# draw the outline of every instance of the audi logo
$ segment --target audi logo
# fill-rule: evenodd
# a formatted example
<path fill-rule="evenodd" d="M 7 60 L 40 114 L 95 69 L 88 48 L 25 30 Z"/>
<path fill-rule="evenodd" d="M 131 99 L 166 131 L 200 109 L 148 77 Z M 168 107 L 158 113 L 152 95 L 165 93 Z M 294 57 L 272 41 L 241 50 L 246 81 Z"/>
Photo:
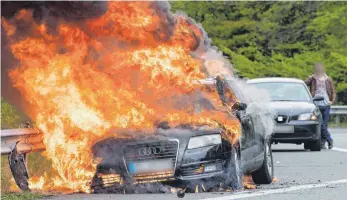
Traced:
<path fill-rule="evenodd" d="M 152 155 L 160 154 L 162 150 L 160 149 L 162 148 L 156 147 L 143 147 L 145 148 L 140 148 L 139 151 L 139 155 L 143 156 L 147 156 Z"/>

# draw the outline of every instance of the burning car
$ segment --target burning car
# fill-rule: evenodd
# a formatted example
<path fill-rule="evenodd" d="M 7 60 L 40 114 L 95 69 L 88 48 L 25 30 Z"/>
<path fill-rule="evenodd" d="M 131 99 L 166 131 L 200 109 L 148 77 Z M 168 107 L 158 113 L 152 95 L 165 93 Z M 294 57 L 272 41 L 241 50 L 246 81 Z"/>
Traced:
<path fill-rule="evenodd" d="M 215 79 L 200 81 L 200 85 L 191 82 L 195 80 L 200 80 L 218 73 L 232 75 L 232 67 L 227 59 L 213 46 L 205 31 L 190 18 L 182 13 L 172 13 L 168 2 L 151 1 L 133 2 L 109 1 L 101 4 L 93 2 L 87 4 L 45 3 L 24 5 L 22 9 L 8 13 L 2 20 L 3 32 L 7 42 L 5 50 L 12 55 L 7 59 L 9 84 L 18 90 L 27 104 L 26 114 L 35 122 L 42 138 L 42 145 L 45 150 L 44 156 L 52 162 L 52 173 L 30 178 L 23 188 L 44 191 L 82 192 L 89 193 L 109 186 L 116 187 L 131 188 L 137 183 L 159 182 L 190 187 L 196 183 L 207 182 L 209 187 L 214 182 L 237 187 L 241 185 L 239 172 L 252 173 L 256 183 L 269 183 L 273 174 L 271 153 L 266 134 L 268 130 L 256 112 L 249 112 L 254 106 L 240 91 L 240 87 L 225 79 L 221 85 Z M 18 156 L 12 156 L 18 160 L 25 160 Z M 7 5 L 16 9 L 22 6 Z M 17 144 L 21 154 L 21 143 Z M 10 148 L 7 152 L 17 152 Z"/>
<path fill-rule="evenodd" d="M 236 126 L 242 127 L 242 136 L 231 138 L 221 123 L 220 128 L 203 125 L 198 126 L 183 124 L 172 126 L 166 122 L 157 122 L 155 130 L 151 130 L 149 135 L 146 130 L 137 130 L 136 133 L 126 130 L 122 132 L 123 138 L 111 137 L 97 143 L 92 147 L 94 156 L 103 159 L 98 165 L 91 187 L 93 191 L 97 193 L 109 190 L 113 192 L 126 190 L 131 192 L 136 184 L 158 182 L 172 186 L 186 188 L 192 191 L 198 185 L 202 185 L 204 190 L 209 191 L 221 184 L 232 189 L 236 189 L 242 187 L 242 173 L 251 173 L 255 184 L 268 184 L 272 182 L 274 170 L 270 143 L 263 133 L 266 127 L 257 125 L 260 119 L 253 117 L 246 113 L 247 101 L 242 95 L 241 89 L 233 80 L 211 79 L 206 79 L 198 82 L 203 89 L 199 91 L 177 99 L 179 105 L 183 103 L 185 107 L 192 107 L 192 114 L 200 113 L 204 110 L 212 110 L 218 112 L 222 115 L 229 115 L 229 119 L 234 121 Z M 218 107 L 214 100 L 207 97 L 210 92 L 217 92 L 219 97 L 218 101 L 222 102 L 223 107 Z"/>

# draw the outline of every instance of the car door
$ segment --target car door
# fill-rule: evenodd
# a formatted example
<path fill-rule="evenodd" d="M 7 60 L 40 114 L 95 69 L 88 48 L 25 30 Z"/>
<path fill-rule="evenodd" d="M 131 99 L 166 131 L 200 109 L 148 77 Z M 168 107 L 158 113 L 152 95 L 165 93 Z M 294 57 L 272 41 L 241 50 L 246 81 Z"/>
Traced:
<path fill-rule="evenodd" d="M 254 129 L 252 138 L 249 142 L 250 149 L 252 162 L 253 162 L 253 168 L 257 169 L 257 166 L 261 165 L 263 163 L 265 148 L 265 139 L 266 129 L 265 125 L 263 121 L 265 116 L 263 115 L 265 114 L 259 114 L 264 111 L 259 111 L 261 109 L 259 108 L 254 109 L 258 111 L 247 111 L 250 113 L 248 114 L 251 119 L 253 125 L 253 129 Z M 257 105 L 251 102 L 249 103 L 253 105 L 251 106 L 257 106 Z"/>
<path fill-rule="evenodd" d="M 241 158 L 242 164 L 245 170 L 248 171 L 252 169 L 255 162 L 255 158 L 259 156 L 259 151 L 256 150 L 256 146 L 257 144 L 255 141 L 256 137 L 255 126 L 254 126 L 256 121 L 255 120 L 246 110 L 237 110 L 235 111 L 241 123 L 242 128 L 242 132 L 240 140 L 241 150 Z M 242 91 L 242 88 L 240 88 L 239 84 L 233 80 L 228 80 L 229 92 L 236 96 L 236 98 L 239 103 L 245 103 L 247 106 L 250 102 L 249 99 L 245 97 L 245 96 Z M 230 103 L 232 104 L 236 102 L 229 102 Z"/>
<path fill-rule="evenodd" d="M 252 118 L 247 114 L 245 110 L 241 111 L 238 111 L 240 116 L 240 120 L 242 128 L 242 132 L 240 140 L 241 146 L 242 162 L 244 166 L 252 165 L 253 163 L 252 159 L 254 156 L 254 151 L 251 149 L 253 149 L 254 127 L 252 120 Z"/>
<path fill-rule="evenodd" d="M 243 159 L 244 168 L 248 171 L 252 171 L 255 169 L 259 162 L 261 162 L 264 156 L 264 142 L 263 138 L 264 128 L 265 128 L 262 122 L 260 117 L 257 112 L 249 112 L 249 110 L 240 110 L 239 113 L 242 126 L 242 130 L 241 145 L 241 151 Z M 246 103 L 250 109 L 252 106 L 258 106 L 253 104 L 251 97 L 243 92 L 242 88 L 243 84 L 239 83 L 234 79 L 232 79 L 227 81 L 232 91 L 236 96 L 240 103 Z"/>

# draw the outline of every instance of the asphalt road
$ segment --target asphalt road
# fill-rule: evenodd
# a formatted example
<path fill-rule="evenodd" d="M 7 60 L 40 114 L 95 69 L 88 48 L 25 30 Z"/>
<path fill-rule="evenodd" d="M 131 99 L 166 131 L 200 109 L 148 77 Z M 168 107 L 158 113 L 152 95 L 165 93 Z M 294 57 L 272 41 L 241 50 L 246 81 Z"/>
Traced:
<path fill-rule="evenodd" d="M 275 170 L 275 175 L 278 181 L 270 185 L 257 186 L 257 189 L 251 190 L 247 190 L 231 193 L 227 192 L 211 193 L 202 193 L 186 194 L 185 200 L 197 199 L 220 200 L 245 199 L 256 200 L 312 200 L 323 200 L 327 199 L 340 200 L 347 200 L 347 129 L 330 129 L 335 142 L 335 148 L 332 150 L 324 150 L 320 152 L 315 152 L 305 151 L 302 145 L 291 145 L 283 144 L 273 145 L 273 151 Z M 178 199 L 176 194 L 137 194 L 133 195 L 127 194 L 123 195 L 117 194 L 95 194 L 91 195 L 85 194 L 73 194 L 71 195 L 65 195 L 48 197 L 45 199 L 56 200 L 73 200 L 92 199 L 90 200 L 103 199 L 142 200 L 164 199 L 166 200 L 173 199 Z"/>

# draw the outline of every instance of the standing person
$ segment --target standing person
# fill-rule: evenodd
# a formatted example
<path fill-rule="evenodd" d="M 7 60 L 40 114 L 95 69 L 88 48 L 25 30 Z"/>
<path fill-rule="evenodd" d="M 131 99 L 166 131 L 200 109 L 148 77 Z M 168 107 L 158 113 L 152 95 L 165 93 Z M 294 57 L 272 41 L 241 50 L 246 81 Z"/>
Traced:
<path fill-rule="evenodd" d="M 335 89 L 333 85 L 332 79 L 325 73 L 325 69 L 322 63 L 316 63 L 314 66 L 314 74 L 308 77 L 306 81 L 305 82 L 310 88 L 311 95 L 314 97 L 318 96 L 323 97 L 325 99 L 321 101 L 317 101 L 316 104 L 319 108 L 322 114 L 323 118 L 322 126 L 321 128 L 322 140 L 322 144 L 321 144 L 323 149 L 326 149 L 325 142 L 328 142 L 328 145 L 329 149 L 333 148 L 333 140 L 328 130 L 328 123 L 330 115 L 330 106 L 335 102 L 336 96 Z"/>

